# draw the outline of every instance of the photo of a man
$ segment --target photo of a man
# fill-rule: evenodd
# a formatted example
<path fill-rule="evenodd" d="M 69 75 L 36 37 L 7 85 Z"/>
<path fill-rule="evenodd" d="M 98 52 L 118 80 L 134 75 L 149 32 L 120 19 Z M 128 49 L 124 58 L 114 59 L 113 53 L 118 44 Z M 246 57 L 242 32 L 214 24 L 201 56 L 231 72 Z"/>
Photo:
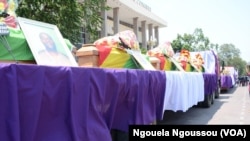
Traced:
<path fill-rule="evenodd" d="M 47 33 L 43 32 L 42 32 L 40 33 L 39 34 L 39 38 L 42 44 L 44 49 L 43 49 L 38 52 L 39 56 L 43 61 L 44 64 L 47 65 L 59 64 L 70 65 L 71 63 L 69 57 L 64 54 L 58 50 L 59 47 L 57 48 L 56 44 L 52 37 Z"/>
<path fill-rule="evenodd" d="M 57 52 L 56 45 L 52 38 L 47 33 L 43 32 L 42 31 L 39 35 L 39 37 L 41 41 L 45 47 L 47 51 L 56 52 Z"/>
<path fill-rule="evenodd" d="M 57 26 L 55 25 L 39 21 L 29 19 L 20 17 L 18 17 L 18 22 L 21 28 L 29 46 L 36 62 L 36 64 L 40 65 L 57 66 L 73 66 L 77 67 L 79 65 L 78 64 L 75 57 L 72 52 L 72 46 L 68 44 L 61 34 Z"/>

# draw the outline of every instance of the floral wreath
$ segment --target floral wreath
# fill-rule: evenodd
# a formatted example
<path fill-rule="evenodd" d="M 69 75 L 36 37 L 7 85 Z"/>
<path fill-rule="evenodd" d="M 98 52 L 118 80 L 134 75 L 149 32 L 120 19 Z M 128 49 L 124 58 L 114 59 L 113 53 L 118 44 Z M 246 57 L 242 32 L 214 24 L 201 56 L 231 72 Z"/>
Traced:
<path fill-rule="evenodd" d="M 18 7 L 18 1 L 16 0 L 0 0 L 0 22 L 4 22 L 5 23 L 10 27 L 16 28 L 17 27 L 16 18 L 16 14 L 15 12 Z"/>

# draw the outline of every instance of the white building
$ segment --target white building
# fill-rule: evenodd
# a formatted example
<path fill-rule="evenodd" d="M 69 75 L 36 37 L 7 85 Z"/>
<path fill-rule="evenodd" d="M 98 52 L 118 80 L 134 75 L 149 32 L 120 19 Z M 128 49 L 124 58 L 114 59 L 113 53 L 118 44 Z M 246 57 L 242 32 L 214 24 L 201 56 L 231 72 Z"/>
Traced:
<path fill-rule="evenodd" d="M 137 37 L 140 43 L 141 47 L 146 47 L 149 40 L 152 37 L 156 39 L 156 44 L 158 44 L 159 38 L 159 28 L 166 27 L 168 23 L 156 15 L 151 11 L 151 7 L 144 3 L 139 0 L 107 0 L 105 4 L 111 8 L 111 9 L 107 11 L 102 11 L 101 14 L 103 19 L 104 19 L 102 24 L 101 35 L 99 36 L 103 37 L 115 34 L 121 31 L 128 30 L 133 30 Z"/>

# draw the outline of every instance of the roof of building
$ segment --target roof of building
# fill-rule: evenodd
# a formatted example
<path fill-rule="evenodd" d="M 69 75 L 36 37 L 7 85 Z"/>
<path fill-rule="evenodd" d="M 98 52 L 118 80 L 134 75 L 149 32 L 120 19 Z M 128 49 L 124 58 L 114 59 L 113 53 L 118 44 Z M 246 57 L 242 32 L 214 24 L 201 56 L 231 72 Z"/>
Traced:
<path fill-rule="evenodd" d="M 133 18 L 138 17 L 138 22 L 145 21 L 146 21 L 147 24 L 153 24 L 153 26 L 158 26 L 159 28 L 168 26 L 167 25 L 167 22 L 162 19 L 156 15 L 151 11 L 151 7 L 147 5 L 139 0 L 107 0 L 107 5 L 112 8 L 120 7 L 119 8 L 119 18 L 121 21 L 133 24 Z M 109 10 L 107 13 L 109 17 L 113 17 L 113 10 Z"/>

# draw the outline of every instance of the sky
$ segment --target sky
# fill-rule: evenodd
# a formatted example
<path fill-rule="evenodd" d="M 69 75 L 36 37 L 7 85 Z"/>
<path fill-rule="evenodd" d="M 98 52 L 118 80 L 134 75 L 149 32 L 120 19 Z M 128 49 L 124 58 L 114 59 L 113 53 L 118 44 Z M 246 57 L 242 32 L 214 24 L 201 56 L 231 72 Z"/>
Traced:
<path fill-rule="evenodd" d="M 182 35 L 185 33 L 192 34 L 196 28 L 201 28 L 205 36 L 208 37 L 211 43 L 222 45 L 223 44 L 232 44 L 240 50 L 242 59 L 250 63 L 250 0 L 139 0 L 151 7 L 151 12 L 167 22 L 167 27 L 161 28 L 159 30 L 159 42 L 171 41 L 176 39 L 178 33 Z"/>

